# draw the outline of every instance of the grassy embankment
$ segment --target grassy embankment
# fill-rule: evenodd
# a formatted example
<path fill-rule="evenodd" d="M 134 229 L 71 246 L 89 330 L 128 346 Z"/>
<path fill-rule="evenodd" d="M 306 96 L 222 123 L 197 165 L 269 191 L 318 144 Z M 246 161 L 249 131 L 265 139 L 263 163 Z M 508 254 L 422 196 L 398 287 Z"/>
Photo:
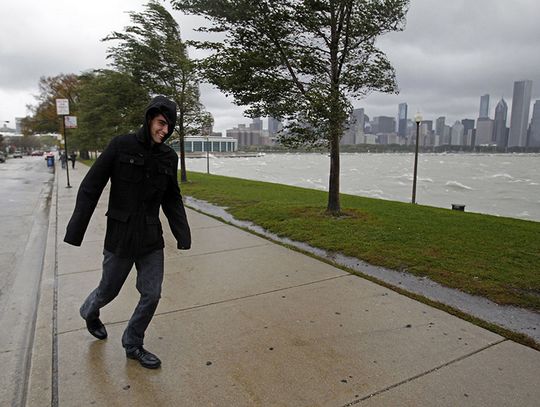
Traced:
<path fill-rule="evenodd" d="M 321 248 L 362 259 L 372 264 L 408 272 L 418 276 L 425 276 L 446 286 L 456 288 L 469 293 L 486 297 L 500 304 L 510 304 L 540 311 L 540 222 L 535 222 L 477 214 L 341 194 L 343 216 L 336 218 L 325 215 L 327 194 L 321 191 L 227 177 L 190 172 L 188 176 L 189 182 L 181 185 L 183 195 L 189 195 L 227 208 L 230 213 L 238 219 L 251 221 L 274 233 Z"/>

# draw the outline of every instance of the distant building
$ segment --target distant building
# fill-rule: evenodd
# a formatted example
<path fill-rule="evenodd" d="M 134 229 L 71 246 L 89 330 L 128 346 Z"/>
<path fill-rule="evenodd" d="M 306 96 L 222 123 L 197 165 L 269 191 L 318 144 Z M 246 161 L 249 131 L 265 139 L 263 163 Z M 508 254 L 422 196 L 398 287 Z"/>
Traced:
<path fill-rule="evenodd" d="M 260 118 L 255 118 L 249 127 L 244 124 L 240 124 L 236 127 L 232 129 L 227 129 L 226 132 L 227 137 L 232 138 L 237 140 L 238 144 L 238 149 L 245 146 L 258 145 L 271 145 L 271 140 L 269 136 L 268 131 L 263 130 L 262 121 Z"/>
<path fill-rule="evenodd" d="M 343 136 L 340 142 L 343 145 L 347 145 L 360 144 L 364 143 L 364 135 L 365 117 L 363 108 L 353 109 L 349 118 L 349 122 L 348 127 L 345 131 Z"/>
<path fill-rule="evenodd" d="M 480 102 L 479 117 L 482 118 L 488 118 L 489 116 L 489 101 L 490 97 L 488 93 L 485 95 L 481 96 Z"/>
<path fill-rule="evenodd" d="M 475 144 L 475 146 L 485 146 L 493 144 L 492 140 L 494 124 L 493 120 L 489 118 L 479 118 L 477 122 Z"/>
<path fill-rule="evenodd" d="M 431 120 L 424 120 L 421 122 L 421 126 L 425 126 L 426 130 L 431 133 L 432 131 L 433 133 L 433 121 Z"/>
<path fill-rule="evenodd" d="M 261 118 L 259 117 L 253 119 L 252 124 L 250 124 L 250 128 L 252 129 L 259 130 L 263 131 L 263 122 Z"/>
<path fill-rule="evenodd" d="M 15 132 L 21 134 L 22 132 L 22 122 L 24 118 L 15 118 L 15 126 L 16 124 Z"/>
<path fill-rule="evenodd" d="M 447 119 L 443 116 L 436 118 L 435 133 L 437 135 L 442 136 L 444 135 L 445 119 Z"/>
<path fill-rule="evenodd" d="M 495 110 L 493 136 L 492 140 L 498 147 L 503 148 L 507 147 L 508 129 L 506 125 L 507 119 L 507 113 L 508 109 L 506 101 L 502 98 L 498 103 Z"/>
<path fill-rule="evenodd" d="M 462 119 L 461 122 L 463 124 L 464 128 L 464 134 L 467 134 L 469 131 L 474 129 L 475 127 L 475 120 L 471 119 Z"/>
<path fill-rule="evenodd" d="M 280 131 L 284 128 L 281 121 L 275 118 L 269 116 L 268 121 L 268 132 L 270 136 L 274 136 Z"/>
<path fill-rule="evenodd" d="M 232 138 L 217 136 L 209 136 L 208 138 L 203 136 L 186 136 L 184 139 L 185 152 L 188 153 L 207 152 L 205 151 L 214 152 L 233 152 L 237 150 L 237 140 Z M 179 152 L 178 141 L 171 143 L 171 147 Z"/>
<path fill-rule="evenodd" d="M 449 125 L 445 125 L 444 128 L 442 136 L 440 136 L 440 145 L 450 145 L 451 141 L 451 128 Z"/>
<path fill-rule="evenodd" d="M 395 144 L 402 144 L 402 140 L 405 140 L 396 133 L 394 132 L 392 133 L 381 133 L 377 134 L 377 138 L 378 144 L 384 145 Z"/>
<path fill-rule="evenodd" d="M 529 140 L 528 147 L 540 147 L 540 100 L 536 100 L 534 104 L 530 128 Z"/>
<path fill-rule="evenodd" d="M 377 136 L 373 134 L 365 134 L 363 138 L 363 142 L 360 144 L 377 144 Z"/>
<path fill-rule="evenodd" d="M 451 130 L 451 139 L 450 144 L 456 146 L 460 146 L 464 145 L 464 127 L 462 123 L 458 121 L 456 121 L 452 127 Z"/>
<path fill-rule="evenodd" d="M 429 121 L 425 120 L 420 123 L 419 130 L 419 146 L 427 146 L 431 145 L 432 125 L 432 121 Z M 416 143 L 416 139 L 414 138 L 411 140 L 413 145 Z"/>
<path fill-rule="evenodd" d="M 515 81 L 514 84 L 512 103 L 511 119 L 508 143 L 508 147 L 525 147 L 527 139 L 527 129 L 529 121 L 529 113 L 532 89 L 532 80 Z"/>
<path fill-rule="evenodd" d="M 470 129 L 465 133 L 464 134 L 464 145 L 467 146 L 474 146 L 475 138 L 475 129 Z"/>
<path fill-rule="evenodd" d="M 403 138 L 406 138 L 407 134 L 407 118 L 408 120 L 407 113 L 408 107 L 406 103 L 400 103 L 398 106 L 398 135 Z"/>
<path fill-rule="evenodd" d="M 373 134 L 384 133 L 391 133 L 395 132 L 396 126 L 396 122 L 394 117 L 382 116 L 377 116 L 379 117 L 374 117 L 371 123 L 371 131 Z"/>

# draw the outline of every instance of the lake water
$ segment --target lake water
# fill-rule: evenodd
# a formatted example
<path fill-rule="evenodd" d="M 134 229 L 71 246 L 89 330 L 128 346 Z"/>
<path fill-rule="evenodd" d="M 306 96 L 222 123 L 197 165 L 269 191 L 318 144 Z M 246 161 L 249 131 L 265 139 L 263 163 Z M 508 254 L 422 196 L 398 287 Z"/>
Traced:
<path fill-rule="evenodd" d="M 420 154 L 418 160 L 418 171 L 416 200 L 418 204 L 447 208 L 454 204 L 464 204 L 466 211 L 540 221 L 540 154 Z M 389 200 L 411 202 L 414 159 L 413 153 L 387 154 L 352 153 L 341 155 L 341 192 L 351 194 Z M 267 154 L 261 157 L 239 158 L 226 158 L 210 157 L 210 173 L 215 174 L 298 186 L 328 191 L 329 159 L 327 154 L 307 153 L 288 153 L 284 154 Z M 206 172 L 206 158 L 190 158 L 185 161 L 188 171 Z"/>

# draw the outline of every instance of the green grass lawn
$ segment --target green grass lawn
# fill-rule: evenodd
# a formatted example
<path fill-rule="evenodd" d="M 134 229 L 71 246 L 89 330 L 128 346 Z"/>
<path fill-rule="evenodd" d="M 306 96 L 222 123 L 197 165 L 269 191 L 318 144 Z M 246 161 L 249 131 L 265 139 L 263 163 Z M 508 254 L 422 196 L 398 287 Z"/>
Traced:
<path fill-rule="evenodd" d="M 325 214 L 327 192 L 276 184 L 191 172 L 187 175 L 190 182 L 181 184 L 182 193 L 228 208 L 229 212 L 238 219 L 251 221 L 274 233 L 324 249 L 355 257 L 373 264 L 428 277 L 444 285 L 486 297 L 500 304 L 510 304 L 540 311 L 540 223 L 450 210 L 425 206 L 341 194 L 342 217 L 330 217 Z"/>

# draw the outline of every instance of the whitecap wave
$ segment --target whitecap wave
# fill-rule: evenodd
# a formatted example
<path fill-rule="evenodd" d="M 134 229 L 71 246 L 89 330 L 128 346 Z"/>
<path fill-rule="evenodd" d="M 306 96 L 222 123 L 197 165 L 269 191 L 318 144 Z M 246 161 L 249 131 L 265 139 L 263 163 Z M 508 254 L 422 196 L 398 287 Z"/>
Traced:
<path fill-rule="evenodd" d="M 468 190 L 472 190 L 474 189 L 457 181 L 447 181 L 445 185 L 456 189 Z"/>
<path fill-rule="evenodd" d="M 515 178 L 510 175 L 505 173 L 498 173 L 491 176 L 489 177 L 492 178 L 503 178 L 507 179 L 512 180 Z"/>

